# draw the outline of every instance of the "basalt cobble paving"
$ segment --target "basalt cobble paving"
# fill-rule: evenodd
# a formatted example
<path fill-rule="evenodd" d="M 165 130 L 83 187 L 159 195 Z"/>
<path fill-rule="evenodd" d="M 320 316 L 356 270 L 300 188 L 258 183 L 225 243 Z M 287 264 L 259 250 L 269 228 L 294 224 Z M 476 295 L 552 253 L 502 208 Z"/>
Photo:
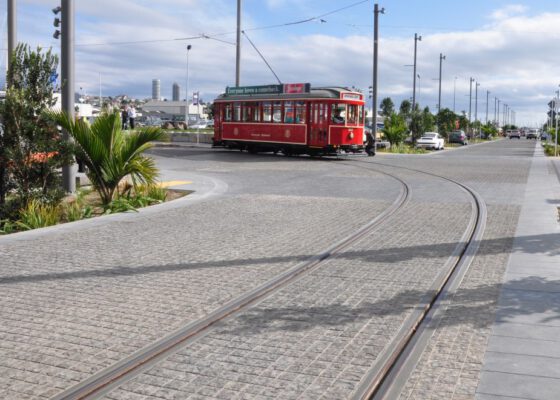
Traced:
<path fill-rule="evenodd" d="M 344 237 L 388 206 L 400 191 L 400 183 L 382 178 L 385 184 L 383 197 L 389 201 L 345 198 L 267 195 L 228 196 L 155 215 L 139 216 L 133 220 L 78 230 L 80 234 L 58 233 L 28 241 L 22 240 L 0 244 L 0 288 L 0 394 L 2 399 L 48 398 L 193 320 L 205 315 L 225 302 L 266 281 L 280 272 L 324 249 L 330 244 Z"/>
<path fill-rule="evenodd" d="M 341 399 L 348 398 L 432 283 L 457 245 L 470 219 L 471 205 L 467 194 L 456 186 L 439 180 L 428 184 L 425 177 L 420 181 L 413 181 L 411 202 L 386 224 L 316 270 L 270 296 L 251 308 L 221 323 L 208 334 L 106 396 L 110 400 L 142 398 L 314 399 L 322 398 Z M 448 203 L 437 203 L 438 207 L 430 207 L 441 192 L 433 192 L 432 184 L 448 193 Z"/>
<path fill-rule="evenodd" d="M 488 211 L 489 218 L 487 227 L 477 255 L 463 280 L 457 293 L 447 303 L 447 309 L 422 357 L 403 390 L 399 398 L 412 400 L 437 399 L 447 399 L 462 400 L 473 399 L 478 385 L 484 354 L 494 318 L 503 276 L 512 244 L 520 208 L 520 206 L 489 206 Z"/>

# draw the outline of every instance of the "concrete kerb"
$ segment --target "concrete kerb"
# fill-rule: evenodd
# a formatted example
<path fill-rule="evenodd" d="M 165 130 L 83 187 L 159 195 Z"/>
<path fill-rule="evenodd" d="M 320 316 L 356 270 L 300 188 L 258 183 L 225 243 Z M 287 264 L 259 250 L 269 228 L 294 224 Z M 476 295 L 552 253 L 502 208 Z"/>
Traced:
<path fill-rule="evenodd" d="M 140 216 L 147 216 L 156 214 L 181 207 L 185 207 L 191 204 L 205 200 L 211 197 L 221 195 L 227 191 L 228 185 L 223 181 L 205 176 L 190 174 L 188 178 L 196 182 L 192 188 L 193 193 L 174 200 L 139 209 L 135 212 L 125 212 L 99 216 L 92 218 L 26 231 L 0 236 L 0 245 L 6 244 L 22 240 L 27 240 L 39 238 L 49 235 L 76 232 L 94 227 L 98 227 L 118 222 L 129 221 Z"/>

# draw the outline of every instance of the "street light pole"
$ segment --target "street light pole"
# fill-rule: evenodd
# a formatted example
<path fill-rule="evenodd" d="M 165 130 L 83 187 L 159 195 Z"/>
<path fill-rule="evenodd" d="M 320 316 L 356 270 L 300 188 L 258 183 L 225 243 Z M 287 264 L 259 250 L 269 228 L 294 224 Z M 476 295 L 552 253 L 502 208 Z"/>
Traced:
<path fill-rule="evenodd" d="M 414 54 L 413 75 L 413 92 L 412 107 L 412 111 L 416 110 L 415 109 L 416 99 L 416 79 L 417 73 L 416 75 L 417 57 L 417 42 L 422 40 L 422 36 L 418 36 L 415 32 L 414 39 Z"/>
<path fill-rule="evenodd" d="M 186 100 L 185 117 L 185 121 L 186 129 L 188 129 L 189 119 L 189 92 L 188 88 L 189 80 L 189 52 L 192 47 L 189 43 L 189 45 L 187 45 L 187 54 L 186 75 Z"/>
<path fill-rule="evenodd" d="M 555 127 L 555 156 L 558 156 L 558 115 L 557 115 L 559 107 L 560 95 L 560 91 L 556 90 L 556 98 L 554 106 Z"/>
<path fill-rule="evenodd" d="M 446 59 L 446 56 L 441 53 L 440 54 L 439 74 L 439 86 L 438 105 L 438 113 L 440 112 L 441 108 L 441 91 L 442 71 L 442 61 Z"/>
<path fill-rule="evenodd" d="M 474 80 L 474 78 L 470 77 L 470 81 L 469 98 L 469 115 L 468 120 L 469 118 L 469 124 L 472 120 L 471 118 L 472 116 L 472 112 L 471 114 L 472 106 L 472 84 Z"/>
<path fill-rule="evenodd" d="M 487 90 L 486 105 L 486 115 L 485 124 L 488 124 L 488 119 L 489 103 L 489 97 L 490 91 Z"/>
<path fill-rule="evenodd" d="M 455 114 L 456 110 L 456 84 L 457 78 L 455 75 L 454 80 L 454 88 L 453 105 L 453 111 Z"/>
<path fill-rule="evenodd" d="M 478 97 L 477 99 L 478 92 L 478 88 L 480 85 L 480 83 L 476 82 L 475 89 L 475 114 L 474 121 L 476 124 L 477 120 L 477 105 Z"/>

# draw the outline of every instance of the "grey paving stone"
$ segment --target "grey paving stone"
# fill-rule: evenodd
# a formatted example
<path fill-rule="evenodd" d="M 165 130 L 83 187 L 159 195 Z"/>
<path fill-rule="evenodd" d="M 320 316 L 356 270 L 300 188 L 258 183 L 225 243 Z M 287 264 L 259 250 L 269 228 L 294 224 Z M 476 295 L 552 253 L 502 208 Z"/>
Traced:
<path fill-rule="evenodd" d="M 557 400 L 560 392 L 560 380 L 538 376 L 521 375 L 498 372 L 487 371 L 482 376 L 477 392 L 477 399 L 482 398 L 478 396 L 486 396 L 491 395 L 495 396 L 510 397 L 519 399 Z"/>

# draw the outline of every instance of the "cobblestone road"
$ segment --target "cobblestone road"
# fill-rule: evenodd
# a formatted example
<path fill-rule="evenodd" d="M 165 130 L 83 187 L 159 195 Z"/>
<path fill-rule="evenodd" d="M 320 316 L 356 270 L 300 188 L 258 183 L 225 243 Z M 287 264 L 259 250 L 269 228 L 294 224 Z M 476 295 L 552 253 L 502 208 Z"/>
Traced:
<path fill-rule="evenodd" d="M 172 172 L 191 171 L 228 182 L 227 194 L 162 212 L 78 229 L 25 240 L 0 242 L 0 397 L 8 399 L 48 398 L 201 316 L 341 239 L 386 208 L 397 197 L 401 185 L 389 177 L 342 163 L 241 154 L 193 151 L 185 161 L 183 150 L 157 150 L 158 154 L 178 157 L 159 160 Z M 412 185 L 412 201 L 390 222 L 320 268 L 240 314 L 221 323 L 218 328 L 108 395 L 112 399 L 145 398 L 347 398 L 445 263 L 469 221 L 470 205 L 468 194 L 451 184 L 401 169 L 374 166 L 397 174 Z M 472 398 L 501 277 L 519 211 L 516 199 L 523 193 L 531 151 L 527 142 L 500 142 L 424 157 L 376 157 L 375 163 L 399 165 L 447 175 L 469 185 L 483 195 L 489 207 L 489 223 L 481 249 L 445 319 L 402 395 L 406 398 Z"/>

